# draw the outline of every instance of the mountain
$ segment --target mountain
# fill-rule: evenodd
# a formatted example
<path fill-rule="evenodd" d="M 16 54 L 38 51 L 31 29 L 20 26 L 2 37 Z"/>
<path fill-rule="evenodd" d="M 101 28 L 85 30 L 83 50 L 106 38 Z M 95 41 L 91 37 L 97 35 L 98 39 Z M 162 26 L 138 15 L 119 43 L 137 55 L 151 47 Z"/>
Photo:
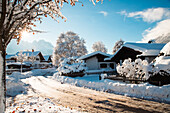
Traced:
<path fill-rule="evenodd" d="M 165 36 L 161 36 L 153 40 L 155 40 L 155 43 L 166 43 L 170 42 L 170 33 L 169 33 Z"/>
<path fill-rule="evenodd" d="M 7 49 L 7 53 L 10 54 L 14 54 L 19 51 L 27 50 L 31 50 L 34 49 L 36 51 L 41 51 L 43 55 L 52 55 L 53 49 L 54 47 L 51 43 L 44 40 L 34 41 L 33 42 L 21 41 L 19 45 L 16 44 L 18 43 L 14 40 L 12 40 L 8 46 Z"/>

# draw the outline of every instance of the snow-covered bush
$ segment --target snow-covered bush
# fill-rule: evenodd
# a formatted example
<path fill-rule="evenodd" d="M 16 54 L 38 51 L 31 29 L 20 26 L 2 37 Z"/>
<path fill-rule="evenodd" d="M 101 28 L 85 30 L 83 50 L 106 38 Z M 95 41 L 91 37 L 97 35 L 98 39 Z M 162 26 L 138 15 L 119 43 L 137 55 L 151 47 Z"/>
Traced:
<path fill-rule="evenodd" d="M 53 56 L 53 65 L 57 66 L 60 62 L 59 63 L 59 59 L 67 58 L 75 56 L 76 57 L 84 55 L 87 53 L 87 49 L 86 48 L 84 39 L 81 39 L 78 34 L 75 33 L 71 31 L 69 31 L 65 33 L 61 33 L 57 40 L 56 45 L 55 49 L 54 47 Z"/>
<path fill-rule="evenodd" d="M 61 61 L 57 70 L 60 75 L 64 74 L 68 74 L 75 73 L 83 72 L 87 69 L 86 65 L 82 60 L 78 60 L 74 57 L 68 57 L 70 58 L 66 58 L 62 61 Z"/>
<path fill-rule="evenodd" d="M 121 76 L 133 78 L 143 78 L 147 79 L 149 78 L 148 74 L 149 66 L 147 61 L 145 60 L 142 61 L 141 59 L 136 59 L 133 63 L 130 58 L 129 59 L 125 59 L 123 63 L 122 62 L 122 66 L 119 65 L 115 68 L 117 68 L 117 71 Z"/>
<path fill-rule="evenodd" d="M 170 84 L 170 42 L 166 44 L 160 52 L 160 53 L 151 64 L 153 68 L 152 67 L 152 71 L 150 71 L 150 75 L 149 82 L 152 84 L 159 85 Z"/>

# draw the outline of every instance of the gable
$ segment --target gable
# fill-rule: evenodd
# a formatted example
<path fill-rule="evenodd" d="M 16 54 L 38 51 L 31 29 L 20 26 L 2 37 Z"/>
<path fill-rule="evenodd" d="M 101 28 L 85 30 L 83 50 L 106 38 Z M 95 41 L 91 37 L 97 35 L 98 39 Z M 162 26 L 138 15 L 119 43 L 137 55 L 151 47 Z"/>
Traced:
<path fill-rule="evenodd" d="M 123 47 L 117 52 L 118 53 L 114 55 L 110 60 L 115 62 L 118 63 L 119 63 L 121 59 L 123 61 L 125 59 L 132 58 L 130 59 L 135 60 L 137 55 L 141 54 L 143 52 L 137 51 L 136 51 L 133 49 L 127 47 Z"/>
<path fill-rule="evenodd" d="M 110 57 L 110 54 L 107 54 L 100 51 L 98 51 L 91 53 L 80 57 L 79 59 L 82 60 L 86 60 L 90 58 L 95 57 L 95 56 L 98 57 L 101 55 L 101 56 L 107 58 L 105 57 Z"/>

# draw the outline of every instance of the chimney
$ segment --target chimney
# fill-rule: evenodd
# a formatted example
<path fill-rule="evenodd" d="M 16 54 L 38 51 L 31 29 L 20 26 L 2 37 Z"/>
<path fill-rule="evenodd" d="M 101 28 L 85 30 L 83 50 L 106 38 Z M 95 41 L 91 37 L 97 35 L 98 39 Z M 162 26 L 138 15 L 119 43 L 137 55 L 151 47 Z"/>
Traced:
<path fill-rule="evenodd" d="M 34 49 L 32 49 L 32 52 L 34 52 Z"/>

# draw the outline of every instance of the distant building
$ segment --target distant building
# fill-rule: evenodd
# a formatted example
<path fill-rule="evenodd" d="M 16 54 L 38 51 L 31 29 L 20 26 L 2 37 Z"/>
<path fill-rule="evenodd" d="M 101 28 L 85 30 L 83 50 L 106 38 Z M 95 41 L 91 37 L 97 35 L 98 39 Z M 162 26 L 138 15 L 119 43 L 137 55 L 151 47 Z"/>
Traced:
<path fill-rule="evenodd" d="M 83 56 L 78 59 L 83 60 L 84 60 L 86 64 L 86 65 L 88 68 L 88 70 L 94 70 L 109 69 L 115 69 L 115 63 L 114 62 L 110 62 L 104 61 L 104 59 L 110 57 L 110 54 L 107 54 L 100 51 L 96 51 L 98 52 L 94 52 Z"/>
<path fill-rule="evenodd" d="M 45 60 L 41 52 L 40 51 L 36 51 L 32 50 L 33 51 L 22 51 L 22 54 L 26 54 L 26 57 L 27 55 L 29 60 L 29 57 L 34 56 L 36 57 L 36 61 L 41 62 Z M 17 51 L 16 56 L 18 56 L 20 52 L 18 52 Z"/>
<path fill-rule="evenodd" d="M 15 54 L 10 54 L 8 55 L 7 53 L 6 58 L 6 63 L 10 63 L 18 61 L 17 60 L 15 56 Z"/>
<path fill-rule="evenodd" d="M 51 55 L 46 55 L 45 57 L 44 55 L 44 60 L 45 58 L 44 62 L 46 62 L 51 63 L 52 61 Z"/>

